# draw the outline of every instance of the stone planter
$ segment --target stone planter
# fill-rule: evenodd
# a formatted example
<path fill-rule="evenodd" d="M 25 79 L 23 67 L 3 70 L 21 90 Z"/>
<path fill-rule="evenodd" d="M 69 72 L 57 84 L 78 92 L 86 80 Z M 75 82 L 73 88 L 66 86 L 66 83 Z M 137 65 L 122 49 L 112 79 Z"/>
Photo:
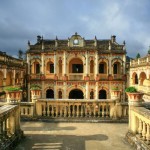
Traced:
<path fill-rule="evenodd" d="M 144 94 L 139 92 L 135 92 L 131 93 L 130 92 L 126 92 L 126 93 L 128 97 L 129 102 L 130 101 L 137 102 L 142 102 L 143 101 L 142 98 Z"/>
<path fill-rule="evenodd" d="M 120 99 L 121 91 L 119 90 L 111 90 L 111 99 L 114 99 L 112 100 L 117 99 L 120 101 Z"/>
<path fill-rule="evenodd" d="M 32 102 L 35 102 L 35 100 L 38 100 L 36 99 L 41 98 L 41 89 L 33 89 L 29 90 L 31 91 L 31 98 Z"/>
<path fill-rule="evenodd" d="M 8 103 L 11 102 L 20 102 L 22 98 L 22 90 L 18 90 L 20 91 L 6 91 L 6 99 Z"/>

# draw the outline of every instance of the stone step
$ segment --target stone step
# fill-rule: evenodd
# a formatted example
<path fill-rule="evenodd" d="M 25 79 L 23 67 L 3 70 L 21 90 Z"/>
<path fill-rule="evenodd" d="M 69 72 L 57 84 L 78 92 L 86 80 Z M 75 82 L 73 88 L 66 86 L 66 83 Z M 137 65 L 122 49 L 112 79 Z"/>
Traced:
<path fill-rule="evenodd" d="M 128 123 L 128 119 L 127 117 L 125 118 L 118 119 L 102 118 L 93 118 L 95 117 L 88 118 L 90 117 L 86 118 L 72 118 L 74 117 L 70 118 L 63 118 L 65 117 L 61 118 L 56 118 L 42 117 L 39 117 L 35 118 L 21 118 L 21 121 L 36 121 L 51 122 L 70 122 L 85 123 L 83 122 L 88 123 L 88 122 L 91 123 Z"/>

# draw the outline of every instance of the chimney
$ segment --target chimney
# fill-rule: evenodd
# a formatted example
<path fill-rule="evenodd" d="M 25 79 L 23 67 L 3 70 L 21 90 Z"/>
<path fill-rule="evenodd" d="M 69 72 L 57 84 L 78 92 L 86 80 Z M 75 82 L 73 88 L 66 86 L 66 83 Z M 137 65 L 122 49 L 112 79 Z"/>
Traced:
<path fill-rule="evenodd" d="M 112 43 L 116 42 L 116 36 L 114 35 L 111 36 L 111 41 Z"/>

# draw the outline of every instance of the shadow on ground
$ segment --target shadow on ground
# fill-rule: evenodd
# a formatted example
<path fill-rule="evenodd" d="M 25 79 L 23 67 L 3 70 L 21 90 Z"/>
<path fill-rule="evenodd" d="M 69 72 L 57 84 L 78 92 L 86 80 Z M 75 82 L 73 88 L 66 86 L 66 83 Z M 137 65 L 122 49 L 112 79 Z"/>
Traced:
<path fill-rule="evenodd" d="M 38 135 L 31 134 L 33 135 L 26 135 L 26 137 L 20 142 L 22 143 L 18 145 L 15 150 L 28 150 L 35 149 L 42 150 L 46 149 L 55 150 L 85 150 L 85 142 L 91 140 L 99 141 L 103 141 L 108 139 L 108 136 L 101 134 L 92 135 L 88 136 L 84 136 L 66 135 Z"/>

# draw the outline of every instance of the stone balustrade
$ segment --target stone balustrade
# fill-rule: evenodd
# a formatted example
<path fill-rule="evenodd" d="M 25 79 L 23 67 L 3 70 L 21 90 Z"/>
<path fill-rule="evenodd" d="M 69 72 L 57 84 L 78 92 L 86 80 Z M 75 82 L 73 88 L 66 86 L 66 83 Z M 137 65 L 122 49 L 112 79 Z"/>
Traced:
<path fill-rule="evenodd" d="M 131 67 L 135 67 L 143 65 L 147 65 L 150 64 L 150 55 L 146 55 L 148 56 L 140 58 L 132 60 L 131 59 L 130 66 Z"/>
<path fill-rule="evenodd" d="M 17 140 L 21 138 L 22 134 L 22 131 L 20 129 L 20 121 L 19 106 L 15 105 L 5 105 L 1 107 L 0 108 L 0 149 L 9 149 Z"/>
<path fill-rule="evenodd" d="M 130 127 L 131 132 L 136 135 L 136 142 L 137 140 L 139 145 L 143 145 L 149 149 L 150 148 L 149 143 L 150 145 L 150 110 L 143 107 L 132 107 L 131 106 L 130 111 L 132 118 L 131 122 Z"/>
<path fill-rule="evenodd" d="M 32 102 L 21 102 L 20 105 L 20 113 L 22 117 L 33 117 L 34 115 L 34 103 Z"/>
<path fill-rule="evenodd" d="M 20 103 L 21 111 L 21 117 L 46 117 L 52 118 L 63 117 L 61 118 L 68 117 L 88 117 L 107 118 L 112 118 L 116 119 L 118 118 L 127 117 L 128 115 L 128 104 L 126 103 L 122 104 L 117 102 L 117 100 L 109 100 L 111 99 L 103 100 L 86 100 L 80 99 L 82 100 L 76 99 L 77 100 L 73 99 L 49 99 L 50 100 L 44 99 L 40 99 L 33 102 L 22 102 Z"/>

